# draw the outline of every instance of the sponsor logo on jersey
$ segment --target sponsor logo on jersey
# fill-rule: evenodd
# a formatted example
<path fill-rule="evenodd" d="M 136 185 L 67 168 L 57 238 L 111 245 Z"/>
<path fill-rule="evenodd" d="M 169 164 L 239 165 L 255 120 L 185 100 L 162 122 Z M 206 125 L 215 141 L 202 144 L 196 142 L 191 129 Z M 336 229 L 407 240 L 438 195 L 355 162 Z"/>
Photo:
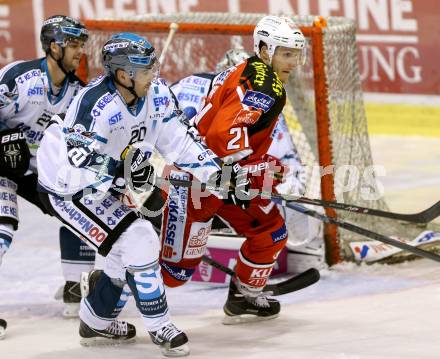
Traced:
<path fill-rule="evenodd" d="M 191 76 L 184 79 L 182 79 L 181 84 L 185 84 L 185 88 L 187 84 L 192 84 L 199 85 L 195 88 L 199 89 L 204 87 L 205 86 L 209 85 L 210 81 L 209 79 L 204 78 L 197 76 Z"/>
<path fill-rule="evenodd" d="M 114 115 L 109 118 L 108 122 L 110 126 L 115 124 L 121 121 L 122 119 L 122 114 L 123 113 L 119 112 L 118 113 Z"/>
<path fill-rule="evenodd" d="M 44 134 L 44 130 L 42 131 L 38 131 L 32 130 L 30 126 L 27 126 L 22 123 L 17 126 L 25 135 L 28 144 L 38 144 L 40 143 L 42 139 Z"/>
<path fill-rule="evenodd" d="M 251 64 L 255 69 L 256 73 L 254 81 L 254 83 L 260 86 L 263 86 L 268 76 L 269 78 L 267 65 L 263 63 L 258 61 L 259 62 L 252 62 Z"/>
<path fill-rule="evenodd" d="M 241 109 L 238 113 L 234 119 L 233 124 L 234 125 L 252 125 L 256 123 L 260 117 L 261 113 L 261 110 L 257 110 Z"/>
<path fill-rule="evenodd" d="M 100 97 L 96 103 L 95 104 L 92 110 L 92 114 L 96 117 L 100 115 L 100 111 L 102 111 L 107 105 L 113 101 L 113 97 L 112 95 L 107 93 Z"/>
<path fill-rule="evenodd" d="M 191 277 L 195 271 L 195 269 L 187 269 L 170 265 L 164 262 L 161 262 L 161 266 L 174 278 L 180 281 L 186 281 L 190 280 Z"/>
<path fill-rule="evenodd" d="M 182 258 L 184 234 L 187 213 L 188 193 L 188 188 L 182 187 L 176 187 L 171 184 L 168 199 L 168 213 L 166 219 L 166 229 L 164 235 L 165 235 L 162 253 L 162 258 L 172 262 L 179 262 Z M 189 180 L 189 175 L 183 172 L 171 171 L 169 178 Z"/>
<path fill-rule="evenodd" d="M 256 91 L 247 90 L 242 100 L 242 104 L 258 109 L 262 109 L 266 113 L 272 106 L 275 102 L 275 100 L 271 97 L 263 93 Z"/>
<path fill-rule="evenodd" d="M 178 101 L 186 101 L 190 102 L 197 103 L 197 104 L 201 102 L 202 98 L 201 96 L 189 93 L 184 92 L 180 92 L 177 97 Z"/>
<path fill-rule="evenodd" d="M 53 205 L 59 208 L 59 214 L 76 228 L 87 235 L 87 239 L 99 247 L 102 242 L 106 239 L 108 234 L 97 224 L 86 217 L 80 212 L 75 208 L 62 200 L 63 199 L 53 198 Z"/>
<path fill-rule="evenodd" d="M 185 249 L 184 258 L 190 259 L 199 258 L 203 255 L 206 249 L 208 238 L 211 228 L 211 220 L 207 223 L 196 222 L 192 223 L 188 241 Z"/>
<path fill-rule="evenodd" d="M 34 70 L 36 69 L 29 71 L 18 77 L 16 80 L 18 83 L 22 84 L 26 81 L 27 81 L 34 77 L 40 76 L 41 72 L 40 70 Z"/>
<path fill-rule="evenodd" d="M 115 219 L 112 217 L 107 217 L 107 223 L 109 226 L 113 226 L 117 223 Z"/>
<path fill-rule="evenodd" d="M 278 97 L 282 97 L 283 91 L 283 85 L 277 73 L 274 73 L 274 75 L 272 85 L 272 89 L 274 92 Z"/>
<path fill-rule="evenodd" d="M 165 106 L 165 107 L 169 105 L 169 97 L 165 96 L 161 97 L 155 97 L 153 100 L 154 106 L 156 107 L 156 111 L 159 109 L 157 108 L 161 106 Z"/>
<path fill-rule="evenodd" d="M 204 150 L 206 151 L 201 152 L 198 156 L 198 160 L 202 162 L 207 158 L 211 157 L 215 157 L 215 154 L 209 149 Z"/>
<path fill-rule="evenodd" d="M 28 97 L 36 96 L 40 96 L 44 95 L 44 88 L 40 86 L 36 86 L 32 88 L 29 88 L 27 93 Z"/>
<path fill-rule="evenodd" d="M 274 243 L 280 242 L 281 241 L 287 238 L 287 230 L 285 224 L 283 224 L 279 229 L 271 233 L 271 236 Z"/>

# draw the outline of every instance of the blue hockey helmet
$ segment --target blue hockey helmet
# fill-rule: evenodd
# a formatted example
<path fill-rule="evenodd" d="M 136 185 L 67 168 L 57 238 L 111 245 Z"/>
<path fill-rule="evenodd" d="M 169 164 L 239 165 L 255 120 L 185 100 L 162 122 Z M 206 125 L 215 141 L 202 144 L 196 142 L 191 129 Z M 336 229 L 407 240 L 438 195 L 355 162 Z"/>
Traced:
<path fill-rule="evenodd" d="M 131 78 L 134 78 L 137 68 L 149 69 L 154 67 L 157 61 L 155 50 L 151 43 L 142 37 L 131 33 L 120 33 L 112 36 L 104 45 L 102 49 L 102 61 L 107 74 L 115 76 L 118 69 L 121 69 L 127 72 Z"/>

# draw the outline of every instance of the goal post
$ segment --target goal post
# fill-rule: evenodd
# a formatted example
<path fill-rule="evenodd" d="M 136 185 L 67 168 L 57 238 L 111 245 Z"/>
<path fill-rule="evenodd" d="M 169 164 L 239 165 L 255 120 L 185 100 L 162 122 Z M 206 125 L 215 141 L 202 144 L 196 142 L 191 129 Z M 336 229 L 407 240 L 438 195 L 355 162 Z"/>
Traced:
<path fill-rule="evenodd" d="M 291 16 L 306 36 L 308 59 L 307 64 L 292 73 L 286 86 L 288 100 L 283 112 L 288 123 L 291 134 L 307 173 L 307 188 L 305 193 L 307 197 L 354 204 L 377 209 L 388 210 L 374 171 L 363 101 L 357 56 L 356 27 L 353 20 L 337 17 Z M 119 32 L 135 32 L 147 38 L 160 54 L 170 29 L 170 24 L 177 23 L 178 27 L 161 68 L 161 76 L 170 83 L 193 73 L 214 71 L 216 63 L 229 48 L 240 46 L 251 53 L 253 48 L 252 36 L 254 27 L 265 14 L 190 13 L 192 14 L 145 15 L 121 19 L 83 20 L 91 35 L 86 46 L 88 75 L 89 79 L 100 74 L 102 70 L 100 55 L 103 44 L 113 34 Z M 341 261 L 354 258 L 354 249 L 348 244 L 361 238 L 327 223 L 324 230 L 327 263 L 332 265 Z M 378 231 L 383 227 L 386 235 L 416 235 L 420 230 L 401 228 L 395 223 L 366 216 L 326 209 L 327 215 L 347 220 L 364 227 Z"/>

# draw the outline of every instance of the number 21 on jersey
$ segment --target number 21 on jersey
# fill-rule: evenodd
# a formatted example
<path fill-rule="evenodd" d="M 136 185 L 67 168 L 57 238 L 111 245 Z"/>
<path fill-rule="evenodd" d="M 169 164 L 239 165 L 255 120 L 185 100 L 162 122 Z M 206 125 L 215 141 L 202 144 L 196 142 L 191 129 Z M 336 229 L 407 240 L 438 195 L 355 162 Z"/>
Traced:
<path fill-rule="evenodd" d="M 230 129 L 229 134 L 233 136 L 228 142 L 227 149 L 228 150 L 237 150 L 247 148 L 249 147 L 248 131 L 248 127 L 234 127 Z"/>

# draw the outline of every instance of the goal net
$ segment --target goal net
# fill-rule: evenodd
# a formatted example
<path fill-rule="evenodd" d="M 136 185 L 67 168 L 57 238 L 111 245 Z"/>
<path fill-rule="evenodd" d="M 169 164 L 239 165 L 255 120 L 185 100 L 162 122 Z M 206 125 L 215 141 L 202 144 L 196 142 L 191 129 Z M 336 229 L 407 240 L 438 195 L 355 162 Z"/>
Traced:
<path fill-rule="evenodd" d="M 358 65 L 356 39 L 356 27 L 352 20 L 334 17 L 325 19 L 308 16 L 293 16 L 292 18 L 300 27 L 307 39 L 308 59 L 305 66 L 296 70 L 291 76 L 287 85 L 288 102 L 283 112 L 287 120 L 291 134 L 307 173 L 307 188 L 304 195 L 311 198 L 318 198 L 378 209 L 388 210 L 376 174 L 377 168 L 373 166 Z M 214 71 L 216 64 L 226 51 L 231 48 L 242 47 L 251 53 L 253 46 L 252 35 L 254 26 L 264 14 L 193 13 L 169 15 L 145 15 L 121 19 L 86 20 L 85 23 L 91 34 L 86 50 L 88 74 L 89 79 L 102 73 L 101 49 L 105 41 L 115 32 L 135 32 L 147 38 L 160 53 L 166 41 L 171 22 L 179 25 L 161 67 L 161 76 L 171 83 L 193 73 Z M 384 234 L 412 240 L 421 232 L 422 228 L 397 222 L 364 215 L 326 209 L 326 214 Z M 362 250 L 352 243 L 367 240 L 333 225 L 325 225 L 324 232 L 327 262 L 332 264 L 345 260 L 353 260 L 357 250 Z M 407 257 L 406 253 L 400 253 L 393 261 Z"/>

